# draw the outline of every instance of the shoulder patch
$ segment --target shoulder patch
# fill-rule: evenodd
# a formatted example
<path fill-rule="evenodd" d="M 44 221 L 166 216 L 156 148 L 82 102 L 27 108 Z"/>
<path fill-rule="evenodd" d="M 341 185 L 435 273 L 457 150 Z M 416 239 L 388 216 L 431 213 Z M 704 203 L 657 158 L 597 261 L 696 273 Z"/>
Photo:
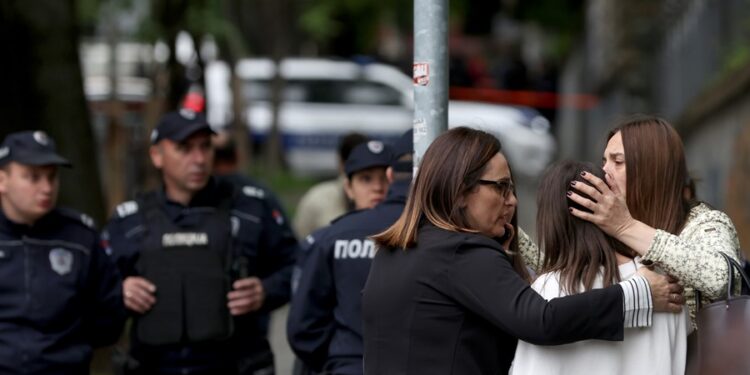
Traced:
<path fill-rule="evenodd" d="M 82 213 L 81 215 L 80 213 L 80 219 L 82 223 L 88 227 L 93 229 L 95 228 L 95 224 L 93 218 L 87 215 Z"/>
<path fill-rule="evenodd" d="M 276 209 L 273 209 L 271 213 L 274 220 L 279 226 L 283 225 L 285 221 L 284 217 L 280 210 Z"/>
<path fill-rule="evenodd" d="M 133 214 L 137 213 L 139 209 L 138 203 L 135 201 L 126 201 L 117 206 L 116 209 L 117 214 L 120 218 L 124 218 Z"/>
<path fill-rule="evenodd" d="M 94 219 L 89 216 L 72 209 L 66 208 L 60 208 L 56 211 L 60 213 L 59 214 L 67 219 L 79 224 L 81 224 L 89 229 L 96 230 Z"/>
<path fill-rule="evenodd" d="M 265 197 L 265 191 L 262 189 L 257 187 L 249 186 L 244 186 L 242 189 L 243 194 L 247 196 L 256 198 L 260 199 L 264 199 Z"/>

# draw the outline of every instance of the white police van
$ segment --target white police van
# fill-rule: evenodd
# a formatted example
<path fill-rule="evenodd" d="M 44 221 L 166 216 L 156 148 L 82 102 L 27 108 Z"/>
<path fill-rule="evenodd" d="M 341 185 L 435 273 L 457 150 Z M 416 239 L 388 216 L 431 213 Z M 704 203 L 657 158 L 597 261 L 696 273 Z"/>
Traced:
<path fill-rule="evenodd" d="M 272 121 L 271 83 L 277 68 L 285 82 L 279 121 L 282 142 L 288 165 L 295 174 L 322 176 L 335 175 L 337 166 L 335 150 L 339 138 L 349 132 L 355 131 L 386 141 L 392 141 L 412 126 L 413 108 L 412 80 L 394 67 L 378 63 L 359 64 L 351 61 L 305 58 L 289 58 L 281 61 L 278 67 L 270 59 L 246 59 L 239 61 L 235 68 L 236 76 L 242 80 L 245 103 L 245 119 L 255 140 L 261 142 L 268 135 Z M 449 127 L 464 125 L 488 131 L 500 139 L 515 172 L 530 177 L 537 177 L 551 160 L 555 151 L 555 142 L 549 131 L 549 122 L 536 111 L 530 108 L 461 101 L 451 101 L 449 105 Z"/>

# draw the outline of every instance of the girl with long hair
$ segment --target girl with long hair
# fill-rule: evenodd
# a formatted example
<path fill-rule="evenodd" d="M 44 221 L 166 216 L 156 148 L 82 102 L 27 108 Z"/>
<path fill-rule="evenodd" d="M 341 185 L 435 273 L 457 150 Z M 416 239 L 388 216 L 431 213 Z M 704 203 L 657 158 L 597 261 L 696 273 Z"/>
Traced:
<path fill-rule="evenodd" d="M 641 265 L 637 256 L 623 244 L 607 235 L 594 224 L 569 214 L 571 208 L 587 212 L 587 208 L 567 198 L 567 192 L 572 184 L 589 184 L 580 176 L 583 171 L 604 179 L 604 171 L 590 163 L 566 161 L 555 164 L 549 168 L 542 179 L 538 193 L 537 230 L 539 237 L 539 246 L 544 255 L 540 274 L 531 287 L 547 300 L 607 287 L 634 276 Z M 523 341 L 519 341 L 511 373 L 515 375 L 536 374 L 578 374 L 585 373 L 630 374 L 646 373 L 661 374 L 685 374 L 686 340 L 689 328 L 687 312 L 685 307 L 681 314 L 655 313 L 650 329 L 626 329 L 623 342 L 610 342 L 589 340 L 560 346 L 539 346 Z"/>

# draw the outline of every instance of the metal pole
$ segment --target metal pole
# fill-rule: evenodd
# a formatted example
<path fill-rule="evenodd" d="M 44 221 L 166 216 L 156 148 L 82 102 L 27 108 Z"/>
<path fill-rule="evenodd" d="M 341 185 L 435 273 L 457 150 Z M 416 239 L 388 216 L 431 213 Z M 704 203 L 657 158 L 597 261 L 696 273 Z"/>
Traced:
<path fill-rule="evenodd" d="M 448 16 L 449 0 L 414 0 L 414 50 L 413 73 L 415 110 L 413 122 L 415 159 L 414 160 L 415 176 L 425 151 L 436 137 L 447 130 L 448 126 Z"/>

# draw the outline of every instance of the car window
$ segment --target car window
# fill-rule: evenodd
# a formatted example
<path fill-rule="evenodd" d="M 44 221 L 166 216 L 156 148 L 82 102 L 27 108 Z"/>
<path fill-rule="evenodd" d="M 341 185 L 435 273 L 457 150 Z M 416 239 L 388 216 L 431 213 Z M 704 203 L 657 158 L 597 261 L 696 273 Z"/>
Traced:
<path fill-rule="evenodd" d="M 318 79 L 314 80 L 290 80 L 286 82 L 282 100 L 289 102 L 301 102 L 335 104 L 395 105 L 401 105 L 401 94 L 393 88 L 377 82 L 361 81 L 327 80 Z M 251 102 L 258 101 L 269 101 L 271 96 L 270 81 L 266 80 L 256 80 L 254 81 L 246 81 L 243 87 L 243 94 L 246 100 Z"/>

